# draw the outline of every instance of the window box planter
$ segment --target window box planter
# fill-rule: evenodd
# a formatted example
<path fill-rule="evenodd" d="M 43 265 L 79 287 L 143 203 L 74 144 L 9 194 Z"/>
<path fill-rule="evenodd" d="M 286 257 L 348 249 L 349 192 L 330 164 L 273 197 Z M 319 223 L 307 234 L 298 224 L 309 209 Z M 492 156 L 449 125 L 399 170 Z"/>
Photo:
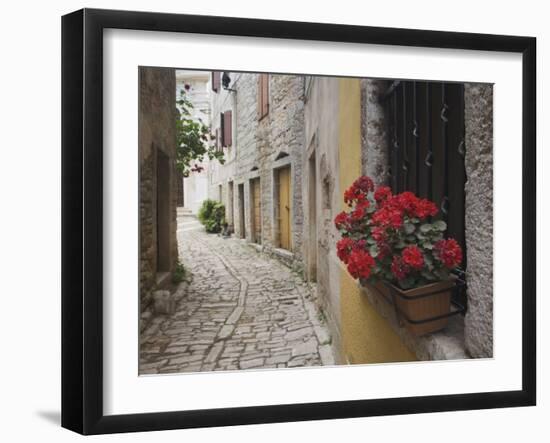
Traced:
<path fill-rule="evenodd" d="M 402 289 L 390 283 L 380 281 L 374 284 L 362 282 L 366 288 L 382 296 L 385 301 L 392 304 L 399 324 L 405 327 L 409 333 L 415 336 L 420 336 L 436 332 L 447 327 L 449 317 L 463 312 L 464 308 L 455 301 L 453 295 L 464 283 L 461 279 L 455 277 L 450 280 L 438 282 L 407 290 Z"/>

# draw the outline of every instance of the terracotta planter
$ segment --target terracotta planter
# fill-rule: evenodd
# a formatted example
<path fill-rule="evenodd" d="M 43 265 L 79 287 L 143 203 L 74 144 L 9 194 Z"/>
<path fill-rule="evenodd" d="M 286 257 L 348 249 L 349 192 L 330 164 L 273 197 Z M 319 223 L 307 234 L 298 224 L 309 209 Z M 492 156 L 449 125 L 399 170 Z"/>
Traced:
<path fill-rule="evenodd" d="M 384 297 L 389 301 L 394 300 L 397 308 L 399 318 L 403 323 L 406 329 L 415 336 L 419 336 L 438 331 L 446 327 L 448 323 L 448 317 L 426 321 L 425 320 L 449 314 L 451 310 L 451 297 L 455 281 L 454 280 L 443 281 L 408 290 L 403 290 L 393 285 L 385 283 L 379 282 L 374 285 L 377 291 L 381 292 Z"/>

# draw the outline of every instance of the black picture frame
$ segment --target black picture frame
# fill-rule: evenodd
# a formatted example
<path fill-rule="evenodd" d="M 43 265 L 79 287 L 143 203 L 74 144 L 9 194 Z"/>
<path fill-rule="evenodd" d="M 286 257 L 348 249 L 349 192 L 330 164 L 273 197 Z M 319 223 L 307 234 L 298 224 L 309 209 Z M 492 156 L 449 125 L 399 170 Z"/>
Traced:
<path fill-rule="evenodd" d="M 83 434 L 95 434 L 294 421 L 525 406 L 536 405 L 536 38 L 525 37 L 401 29 L 174 14 L 85 9 L 63 16 L 62 21 L 62 426 Z M 493 392 L 299 404 L 277 405 L 105 416 L 103 412 L 102 274 L 103 264 L 103 122 L 103 30 L 108 28 L 310 40 L 509 52 L 522 54 L 523 77 L 522 82 L 522 220 L 523 224 L 522 293 L 522 390 Z"/>

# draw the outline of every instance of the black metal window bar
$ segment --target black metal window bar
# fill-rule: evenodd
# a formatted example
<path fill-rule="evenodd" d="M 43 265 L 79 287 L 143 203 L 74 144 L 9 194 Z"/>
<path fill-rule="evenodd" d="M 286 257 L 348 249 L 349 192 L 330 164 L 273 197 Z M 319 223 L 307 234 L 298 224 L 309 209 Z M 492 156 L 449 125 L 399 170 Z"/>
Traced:
<path fill-rule="evenodd" d="M 456 239 L 464 251 L 461 272 L 466 271 L 465 218 L 464 188 L 466 180 L 465 165 L 464 86 L 459 83 L 409 81 L 394 81 L 389 83 L 387 89 L 382 97 L 389 126 L 388 132 L 390 151 L 389 160 L 390 184 L 394 193 L 411 191 L 420 196 L 434 201 L 439 207 L 440 211 L 434 219 L 442 219 L 448 224 L 447 235 Z M 465 285 L 459 285 L 453 295 L 453 302 L 466 309 L 467 301 Z"/>

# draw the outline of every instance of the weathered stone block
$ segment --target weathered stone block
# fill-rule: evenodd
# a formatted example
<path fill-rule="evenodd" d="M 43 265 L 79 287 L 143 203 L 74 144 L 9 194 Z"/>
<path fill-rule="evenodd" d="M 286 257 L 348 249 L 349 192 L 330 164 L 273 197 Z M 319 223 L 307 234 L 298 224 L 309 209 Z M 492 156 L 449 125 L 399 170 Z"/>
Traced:
<path fill-rule="evenodd" d="M 156 314 L 165 314 L 170 315 L 175 313 L 176 309 L 176 302 L 168 290 L 158 290 L 153 293 L 154 306 L 154 310 Z"/>

